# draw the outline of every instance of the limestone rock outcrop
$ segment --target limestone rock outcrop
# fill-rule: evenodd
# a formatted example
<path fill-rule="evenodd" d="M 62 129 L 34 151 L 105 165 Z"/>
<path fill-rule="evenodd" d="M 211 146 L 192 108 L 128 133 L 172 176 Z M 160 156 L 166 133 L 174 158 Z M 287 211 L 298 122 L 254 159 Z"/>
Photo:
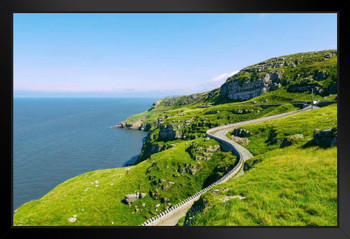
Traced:
<path fill-rule="evenodd" d="M 117 128 L 130 129 L 134 129 L 138 130 L 147 131 L 151 128 L 151 124 L 147 123 L 148 124 L 144 124 L 141 122 L 130 123 L 124 122 L 120 122 L 122 123 L 119 123 L 115 126 L 111 127 L 113 128 Z"/>
<path fill-rule="evenodd" d="M 249 131 L 245 129 L 239 128 L 235 128 L 232 133 L 234 136 L 243 137 L 248 137 L 252 135 L 253 134 Z"/>
<path fill-rule="evenodd" d="M 220 113 L 220 111 L 209 111 L 205 113 L 205 115 L 214 114 Z"/>
<path fill-rule="evenodd" d="M 151 107 L 148 111 L 150 111 L 157 107 L 162 101 L 162 99 L 158 100 L 157 101 L 153 103 Z"/>
<path fill-rule="evenodd" d="M 128 204 L 130 204 L 138 199 L 142 199 L 143 198 L 148 194 L 144 193 L 136 192 L 138 193 L 134 193 L 125 195 L 124 201 Z"/>
<path fill-rule="evenodd" d="M 289 92 L 303 92 L 312 90 L 317 94 L 324 96 L 337 91 L 335 86 L 330 87 L 329 82 L 334 83 L 337 81 L 336 71 L 337 67 L 329 58 L 336 57 L 337 52 L 333 50 L 326 51 L 302 53 L 280 57 L 273 58 L 245 68 L 227 79 L 220 89 L 220 96 L 224 98 L 239 101 L 245 101 L 263 94 L 266 92 L 278 90 L 280 87 L 287 86 Z M 319 62 L 325 62 L 320 65 Z"/>
<path fill-rule="evenodd" d="M 328 147 L 336 146 L 337 144 L 337 128 L 329 128 L 327 129 L 323 130 L 317 129 L 315 129 L 313 136 L 315 143 L 320 146 L 325 148 Z"/>
<path fill-rule="evenodd" d="M 227 82 L 221 86 L 220 91 L 220 95 L 228 98 L 234 100 L 241 101 L 248 100 L 263 94 L 268 91 L 277 90 L 281 85 L 282 79 L 281 79 L 283 72 L 277 72 L 279 73 L 272 72 L 274 73 L 268 73 L 261 75 L 255 79 L 247 77 L 239 80 L 234 80 Z"/>
<path fill-rule="evenodd" d="M 159 130 L 159 134 L 158 136 L 160 140 L 169 141 L 167 140 L 172 140 L 176 139 L 181 138 L 181 135 L 179 135 L 179 132 L 175 130 L 173 125 L 161 125 Z"/>
<path fill-rule="evenodd" d="M 293 135 L 287 136 L 287 137 L 283 139 L 281 143 L 280 148 L 282 148 L 290 146 L 297 142 L 299 139 L 303 139 L 305 137 L 301 134 L 295 134 Z"/>

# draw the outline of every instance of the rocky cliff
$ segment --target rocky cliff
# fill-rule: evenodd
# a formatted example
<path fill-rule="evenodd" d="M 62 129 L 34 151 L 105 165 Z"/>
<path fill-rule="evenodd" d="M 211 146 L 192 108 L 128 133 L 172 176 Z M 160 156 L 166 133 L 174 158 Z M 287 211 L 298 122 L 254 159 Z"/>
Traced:
<path fill-rule="evenodd" d="M 313 92 L 317 94 L 324 95 L 335 94 L 337 89 L 336 85 L 337 77 L 337 52 L 334 50 L 328 50 L 326 51 L 312 52 L 302 53 L 273 58 L 245 68 L 228 79 L 220 88 L 220 96 L 233 100 L 242 101 L 251 99 L 267 92 L 276 90 L 282 87 L 286 87 L 289 92 Z"/>
<path fill-rule="evenodd" d="M 131 129 L 135 129 L 140 130 L 147 131 L 151 128 L 151 124 L 147 123 L 148 124 L 144 124 L 141 122 L 130 123 L 124 122 L 120 122 L 122 123 L 119 123 L 115 126 L 111 127 L 114 128 L 118 128 Z"/>

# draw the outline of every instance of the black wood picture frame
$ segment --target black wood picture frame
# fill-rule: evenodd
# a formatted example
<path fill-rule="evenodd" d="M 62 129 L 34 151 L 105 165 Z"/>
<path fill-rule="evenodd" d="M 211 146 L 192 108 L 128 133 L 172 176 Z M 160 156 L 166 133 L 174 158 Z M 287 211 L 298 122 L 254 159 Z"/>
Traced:
<path fill-rule="evenodd" d="M 1 30 L 1 56 L 4 61 L 0 66 L 2 70 L 1 87 L 2 118 L 7 130 L 2 132 L 3 142 L 1 169 L 2 195 L 1 214 L 3 221 L 1 225 L 0 238 L 25 238 L 29 237 L 44 238 L 110 238 L 136 237 L 141 238 L 218 238 L 222 239 L 231 238 L 267 238 L 271 239 L 278 238 L 350 238 L 350 166 L 349 127 L 348 122 L 350 122 L 348 110 L 349 95 L 348 90 L 350 80 L 348 71 L 350 51 L 348 46 L 350 42 L 348 34 L 350 26 L 347 22 L 350 14 L 350 1 L 331 1 L 324 3 L 304 0 L 288 1 L 281 1 L 271 0 L 267 1 L 249 0 L 242 1 L 218 0 L 175 0 L 171 1 L 159 0 L 101 0 L 97 1 L 88 0 L 0 0 Z M 213 13 L 312 13 L 327 12 L 338 13 L 338 67 L 339 71 L 338 98 L 338 226 L 334 227 L 112 227 L 12 227 L 12 155 L 13 71 L 12 63 L 13 57 L 13 13 L 97 13 L 101 12 L 126 13 L 130 12 L 155 13 Z"/>

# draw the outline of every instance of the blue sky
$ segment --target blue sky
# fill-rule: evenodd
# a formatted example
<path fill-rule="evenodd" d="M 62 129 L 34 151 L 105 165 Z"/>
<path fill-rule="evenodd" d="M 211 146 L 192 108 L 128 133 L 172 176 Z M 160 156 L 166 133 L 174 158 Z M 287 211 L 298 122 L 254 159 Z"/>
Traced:
<path fill-rule="evenodd" d="M 196 93 L 210 90 L 219 87 L 231 75 L 245 67 L 273 57 L 300 52 L 333 49 L 337 49 L 337 14 L 290 14 L 145 14 L 57 14 L 14 14 L 14 96 L 51 96 L 158 97 Z"/>

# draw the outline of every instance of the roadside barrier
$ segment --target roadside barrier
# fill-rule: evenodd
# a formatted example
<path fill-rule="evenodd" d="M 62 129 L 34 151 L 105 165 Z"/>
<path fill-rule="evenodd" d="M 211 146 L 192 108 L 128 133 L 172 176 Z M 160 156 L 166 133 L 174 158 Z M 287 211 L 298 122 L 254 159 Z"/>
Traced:
<path fill-rule="evenodd" d="M 219 142 L 226 143 L 231 146 L 232 150 L 238 153 L 238 157 L 239 161 L 233 169 L 232 169 L 226 174 L 218 180 L 204 188 L 200 191 L 193 195 L 187 198 L 166 210 L 165 211 L 158 214 L 140 225 L 141 226 L 153 226 L 160 222 L 165 220 L 166 219 L 170 216 L 180 211 L 185 207 L 193 203 L 199 199 L 202 194 L 206 192 L 214 186 L 227 181 L 227 180 L 231 178 L 238 173 L 241 169 L 243 165 L 243 163 L 242 156 L 240 152 L 235 150 L 234 145 L 220 139 L 215 136 L 211 135 L 208 134 L 208 136 L 215 139 L 219 141 Z"/>
<path fill-rule="evenodd" d="M 154 226 L 158 223 L 165 220 L 180 211 L 187 206 L 192 203 L 193 203 L 199 199 L 201 195 L 205 193 L 212 188 L 212 187 L 227 181 L 238 173 L 242 169 L 244 161 L 253 156 L 243 156 L 241 152 L 231 142 L 218 137 L 213 135 L 218 131 L 249 124 L 264 122 L 272 119 L 276 119 L 295 114 L 306 111 L 311 110 L 311 106 L 298 110 L 271 116 L 246 121 L 232 124 L 215 127 L 207 130 L 206 134 L 207 136 L 216 140 L 221 143 L 222 147 L 230 151 L 233 151 L 238 158 L 239 161 L 233 169 L 232 169 L 226 174 L 215 182 L 202 189 L 202 190 L 191 196 L 187 198 L 166 210 L 149 219 L 139 226 Z"/>

